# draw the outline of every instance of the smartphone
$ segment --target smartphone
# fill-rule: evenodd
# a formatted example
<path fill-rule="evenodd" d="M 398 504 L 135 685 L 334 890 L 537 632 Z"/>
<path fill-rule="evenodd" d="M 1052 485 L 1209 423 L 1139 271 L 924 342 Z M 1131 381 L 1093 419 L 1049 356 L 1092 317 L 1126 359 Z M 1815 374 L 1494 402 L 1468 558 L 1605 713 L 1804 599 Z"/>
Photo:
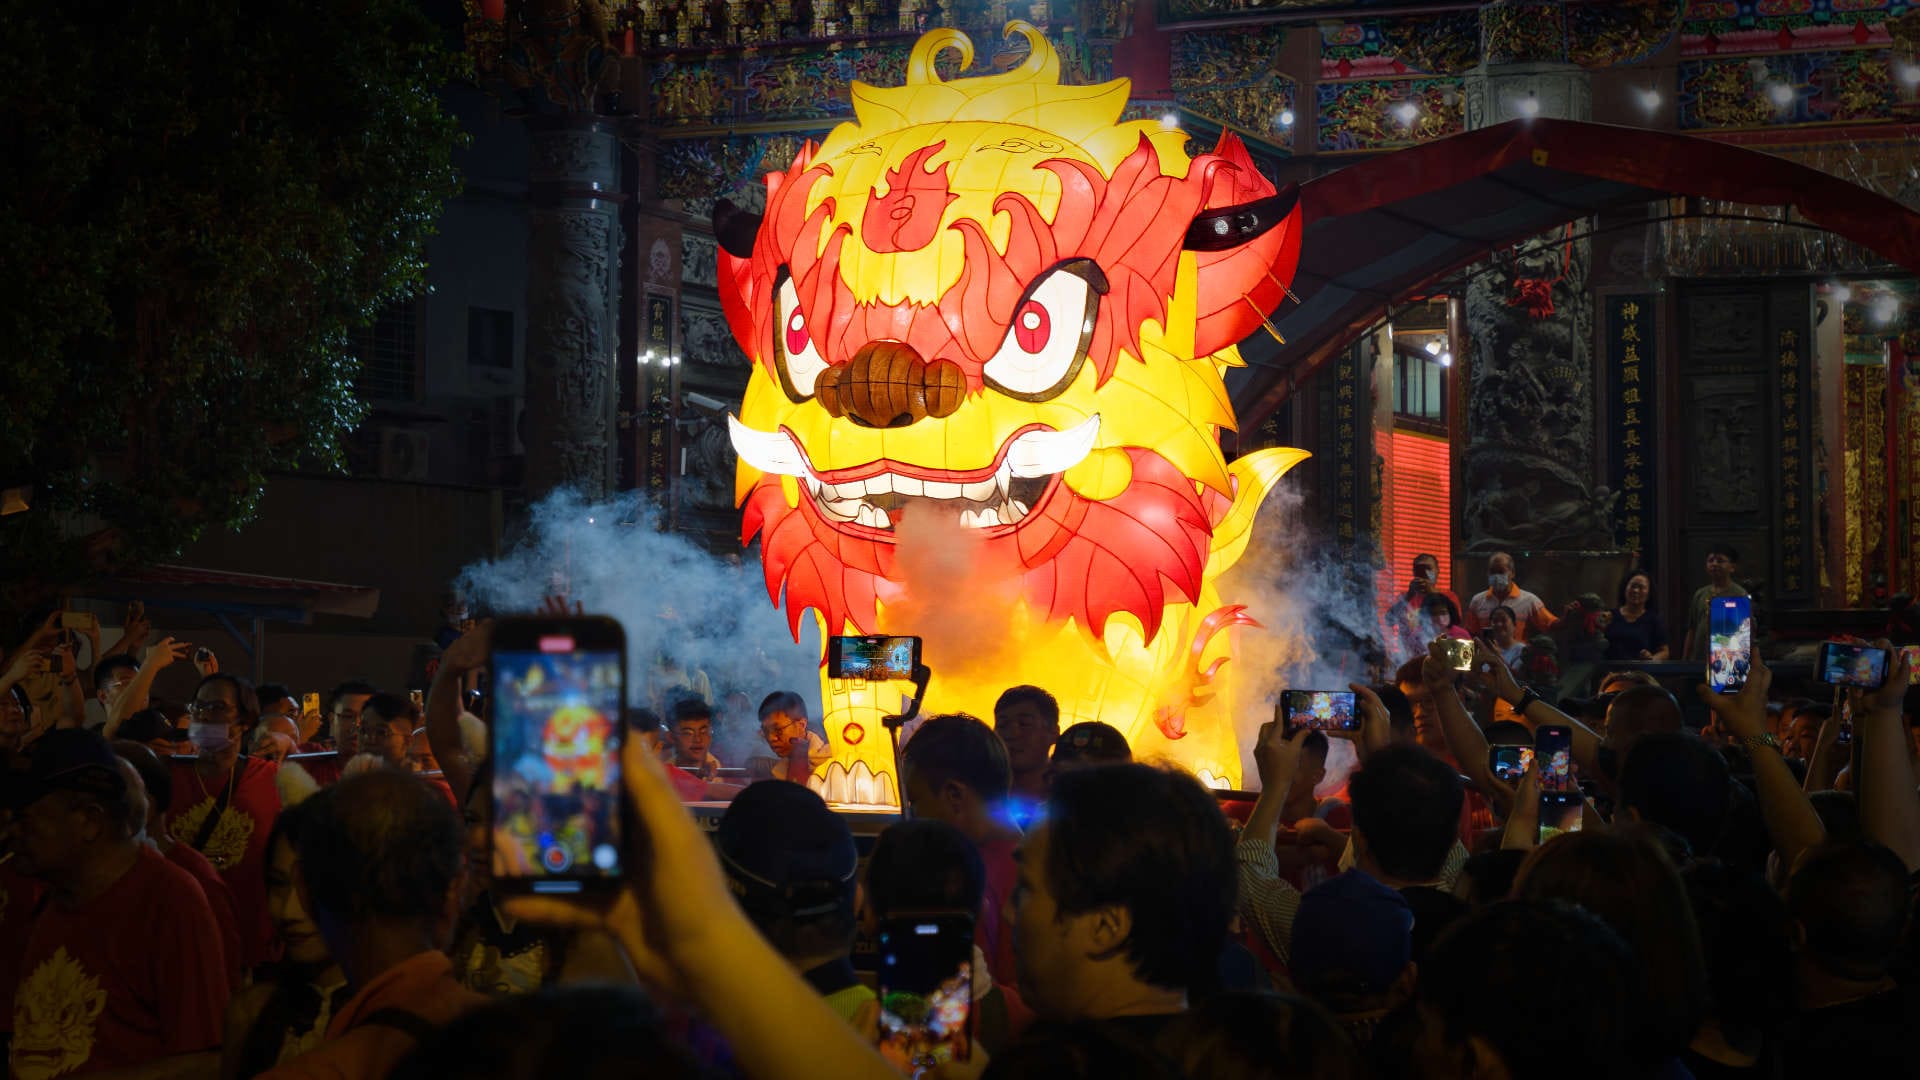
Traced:
<path fill-rule="evenodd" d="M 1904 645 L 1899 647 L 1902 655 L 1907 662 L 1911 675 L 1920 675 L 1920 645 Z"/>
<path fill-rule="evenodd" d="M 1752 651 L 1752 627 L 1750 600 L 1746 597 L 1713 597 L 1708 599 L 1709 613 L 1709 655 L 1707 669 L 1707 683 L 1716 693 L 1736 693 L 1744 687 L 1751 664 Z"/>
<path fill-rule="evenodd" d="M 1563 833 L 1580 831 L 1584 808 L 1583 795 L 1577 790 L 1566 791 L 1542 791 L 1539 798 L 1539 842 L 1543 843 Z"/>
<path fill-rule="evenodd" d="M 409 700 L 415 711 L 424 714 L 424 692 L 417 689 L 409 690 Z"/>
<path fill-rule="evenodd" d="M 1439 641 L 1453 671 L 1467 672 L 1472 669 L 1474 657 L 1474 643 L 1471 639 L 1443 638 Z"/>
<path fill-rule="evenodd" d="M 1836 686 L 1844 685 L 1876 690 L 1884 685 L 1891 665 L 1891 650 L 1863 644 L 1827 641 L 1820 644 L 1816 664 L 1822 682 Z"/>
<path fill-rule="evenodd" d="M 319 715 L 321 711 L 321 694 L 317 692 L 310 692 L 303 695 L 302 709 L 303 715 L 308 714 Z"/>
<path fill-rule="evenodd" d="M 1538 763 L 1539 786 L 1542 792 L 1579 792 L 1573 776 L 1572 759 L 1572 728 L 1562 725 L 1541 725 L 1535 731 L 1534 761 Z"/>
<path fill-rule="evenodd" d="M 918 914 L 903 913 L 881 921 L 878 933 L 878 1049 L 891 1065 L 910 1076 L 948 1062 L 965 1062 L 970 1059 L 972 1032 L 972 972 L 974 919 L 966 912 L 934 912 Z"/>
<path fill-rule="evenodd" d="M 1836 730 L 1835 741 L 1838 746 L 1849 746 L 1853 737 L 1853 725 L 1850 720 L 1840 722 Z"/>
<path fill-rule="evenodd" d="M 1534 747 L 1509 745 L 1493 745 L 1488 747 L 1489 755 L 1489 769 L 1495 778 L 1507 784 L 1518 784 L 1534 760 L 1535 752 Z"/>
<path fill-rule="evenodd" d="M 63 629 L 78 631 L 98 632 L 98 618 L 95 613 L 83 611 L 64 611 L 61 617 L 61 625 Z"/>
<path fill-rule="evenodd" d="M 495 858 L 494 881 L 508 891 L 575 893 L 614 887 L 623 875 L 623 788 L 620 775 L 621 717 L 627 689 L 626 639 L 621 624 L 603 616 L 512 617 L 495 622 L 489 659 L 495 690 L 493 722 L 489 725 L 494 845 L 512 845 L 513 850 Z"/>
<path fill-rule="evenodd" d="M 869 681 L 910 680 L 921 661 L 922 638 L 911 636 L 835 636 L 828 639 L 827 664 L 829 678 Z"/>
<path fill-rule="evenodd" d="M 1322 731 L 1358 731 L 1361 722 L 1356 706 L 1356 697 L 1351 691 L 1286 690 L 1283 694 L 1278 710 L 1284 734 L 1288 736 L 1301 728 Z"/>

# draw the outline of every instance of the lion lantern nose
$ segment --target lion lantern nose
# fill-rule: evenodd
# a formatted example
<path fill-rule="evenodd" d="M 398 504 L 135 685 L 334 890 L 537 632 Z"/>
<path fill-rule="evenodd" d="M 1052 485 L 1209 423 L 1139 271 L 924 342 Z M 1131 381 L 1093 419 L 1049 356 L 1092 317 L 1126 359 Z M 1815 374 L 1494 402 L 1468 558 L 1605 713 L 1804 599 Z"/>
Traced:
<path fill-rule="evenodd" d="M 927 417 L 944 418 L 957 411 L 965 394 L 965 377 L 958 365 L 950 361 L 927 362 L 911 347 L 903 342 L 882 340 L 864 345 L 847 364 L 830 367 L 820 374 L 816 390 L 817 398 L 832 416 L 844 416 L 859 426 L 878 428 L 901 428 Z"/>

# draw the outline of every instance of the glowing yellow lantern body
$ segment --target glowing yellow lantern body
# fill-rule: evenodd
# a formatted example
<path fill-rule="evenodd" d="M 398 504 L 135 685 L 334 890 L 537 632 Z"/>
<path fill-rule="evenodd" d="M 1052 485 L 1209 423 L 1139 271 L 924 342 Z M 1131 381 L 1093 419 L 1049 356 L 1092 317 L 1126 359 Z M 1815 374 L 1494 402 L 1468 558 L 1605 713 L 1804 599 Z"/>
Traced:
<path fill-rule="evenodd" d="M 1061 702 L 1063 725 L 1096 718 L 1124 732 L 1139 758 L 1173 757 L 1216 785 L 1239 781 L 1230 661 L 1235 627 L 1251 621 L 1217 594 L 1214 581 L 1242 555 L 1257 505 L 1304 451 L 1269 449 L 1225 463 L 1218 436 L 1234 422 L 1221 374 L 1240 362 L 1234 346 L 1280 301 L 1298 255 L 1299 219 L 1291 194 L 1279 195 L 1230 134 L 1214 153 L 1188 160 L 1184 134 L 1155 123 L 1119 123 L 1129 85 L 1060 86 L 1056 53 L 1035 29 L 1013 23 L 1033 47 L 1025 63 L 1007 74 L 940 81 L 932 59 L 951 46 L 971 65 L 972 44 L 951 29 L 926 34 L 914 48 L 905 87 L 852 86 L 856 116 L 768 181 L 767 211 L 756 220 L 723 204 L 716 214 L 723 300 L 732 330 L 756 366 L 733 430 L 745 540 L 760 535 L 771 597 L 784 601 L 792 629 L 810 609 L 827 633 L 923 635 L 933 677 L 924 708 L 988 716 L 1000 691 L 1025 682 L 1049 688 Z M 823 777 L 831 800 L 893 803 L 898 792 L 882 717 L 899 709 L 903 687 L 823 681 L 825 731 L 835 754 Z"/>

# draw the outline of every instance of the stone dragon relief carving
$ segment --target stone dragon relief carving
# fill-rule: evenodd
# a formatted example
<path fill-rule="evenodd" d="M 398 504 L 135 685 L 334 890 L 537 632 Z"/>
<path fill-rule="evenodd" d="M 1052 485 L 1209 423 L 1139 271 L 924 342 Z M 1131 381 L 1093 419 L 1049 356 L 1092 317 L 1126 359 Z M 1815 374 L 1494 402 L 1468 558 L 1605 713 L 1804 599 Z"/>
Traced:
<path fill-rule="evenodd" d="M 543 300 L 531 308 L 542 314 L 531 324 L 527 348 L 529 377 L 551 378 L 556 388 L 554 416 L 534 419 L 556 453 L 559 482 L 576 487 L 590 498 L 605 495 L 609 483 L 605 465 L 610 460 L 611 414 L 611 329 L 608 324 L 613 285 L 612 262 L 618 225 L 604 211 L 545 209 L 534 211 L 537 246 L 529 262 L 541 271 L 535 278 Z"/>
<path fill-rule="evenodd" d="M 1617 494 L 1591 484 L 1586 473 L 1593 456 L 1592 306 L 1586 292 L 1591 256 L 1590 244 L 1558 231 L 1528 240 L 1510 262 L 1503 262 L 1475 277 L 1468 288 L 1467 311 L 1473 347 L 1467 464 L 1466 550 L 1594 550 L 1614 547 L 1611 513 Z"/>

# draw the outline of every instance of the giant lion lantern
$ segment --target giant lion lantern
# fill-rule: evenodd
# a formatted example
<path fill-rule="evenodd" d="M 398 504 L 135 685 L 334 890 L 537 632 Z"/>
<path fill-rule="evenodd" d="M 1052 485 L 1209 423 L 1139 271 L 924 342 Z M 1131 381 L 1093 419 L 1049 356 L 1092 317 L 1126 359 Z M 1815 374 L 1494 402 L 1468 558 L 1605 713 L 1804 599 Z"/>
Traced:
<path fill-rule="evenodd" d="M 1258 504 L 1304 451 L 1274 448 L 1225 462 L 1218 434 L 1235 423 L 1222 373 L 1240 362 L 1235 346 L 1281 302 L 1297 260 L 1301 228 L 1293 192 L 1277 193 L 1230 133 L 1212 153 L 1189 159 L 1186 134 L 1156 122 L 1121 122 L 1130 84 L 1060 85 L 1058 56 L 1039 31 L 1015 22 L 1031 51 L 1014 71 L 942 80 L 935 57 L 950 47 L 968 69 L 973 45 L 953 29 L 925 34 L 912 50 L 904 87 L 851 86 L 855 116 L 766 180 L 766 209 L 758 217 L 723 203 L 715 213 L 726 319 L 755 368 L 732 430 L 744 543 L 759 534 L 768 588 L 796 633 L 810 610 L 829 634 L 922 634 L 933 673 L 925 708 L 988 716 L 1000 690 L 1027 681 L 1055 692 L 1066 723 L 1095 718 L 1119 727 L 1142 757 L 1174 757 L 1216 786 L 1239 781 L 1229 657 L 1245 610 L 1219 597 L 1215 579 L 1242 556 Z M 827 797 L 846 803 L 894 803 L 899 795 L 882 716 L 898 710 L 900 687 L 823 680 Z"/>

